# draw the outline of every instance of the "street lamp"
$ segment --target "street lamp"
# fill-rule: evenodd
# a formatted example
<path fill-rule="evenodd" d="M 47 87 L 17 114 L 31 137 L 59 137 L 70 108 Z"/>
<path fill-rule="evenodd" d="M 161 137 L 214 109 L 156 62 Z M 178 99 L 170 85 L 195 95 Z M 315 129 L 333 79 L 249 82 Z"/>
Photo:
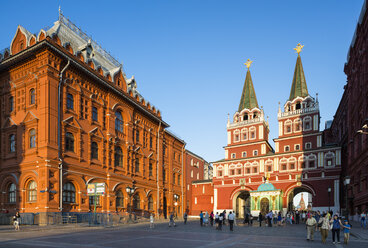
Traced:
<path fill-rule="evenodd" d="M 128 222 L 133 222 L 132 219 L 132 203 L 131 199 L 133 194 L 134 194 L 136 187 L 135 189 L 134 183 L 133 181 L 133 186 L 131 187 L 127 186 L 126 189 L 127 194 L 128 192 L 129 198 L 129 203 L 130 207 L 129 214 L 129 218 Z"/>
<path fill-rule="evenodd" d="M 177 200 L 179 199 L 179 195 L 175 194 L 174 193 L 175 204 L 174 202 L 175 210 L 175 215 L 177 218 L 177 204 L 178 206 Z"/>
<path fill-rule="evenodd" d="M 328 191 L 328 210 L 330 213 L 330 197 L 331 193 L 331 189 L 329 186 Z"/>
<path fill-rule="evenodd" d="M 346 176 L 344 180 L 345 189 L 346 199 L 346 217 L 348 221 L 349 218 L 349 211 L 348 196 L 348 186 L 350 183 L 350 177 L 348 176 Z"/>
<path fill-rule="evenodd" d="M 357 133 L 364 134 L 368 135 L 368 118 L 363 121 L 363 125 L 361 129 L 357 131 Z"/>

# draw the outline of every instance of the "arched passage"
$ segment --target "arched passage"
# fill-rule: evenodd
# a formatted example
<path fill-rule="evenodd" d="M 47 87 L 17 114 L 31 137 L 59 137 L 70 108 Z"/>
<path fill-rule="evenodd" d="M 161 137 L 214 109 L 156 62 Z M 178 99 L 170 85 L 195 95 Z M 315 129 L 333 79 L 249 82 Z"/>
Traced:
<path fill-rule="evenodd" d="M 296 209 L 300 210 L 304 210 L 309 208 L 313 206 L 313 200 L 314 192 L 310 189 L 306 187 L 301 186 L 293 188 L 289 191 L 287 199 L 288 201 L 288 211 L 291 211 Z"/>
<path fill-rule="evenodd" d="M 233 196 L 233 209 L 238 219 L 239 218 L 244 218 L 244 217 L 246 213 L 250 213 L 251 209 L 251 199 L 249 191 L 246 190 L 242 190 L 238 192 Z"/>

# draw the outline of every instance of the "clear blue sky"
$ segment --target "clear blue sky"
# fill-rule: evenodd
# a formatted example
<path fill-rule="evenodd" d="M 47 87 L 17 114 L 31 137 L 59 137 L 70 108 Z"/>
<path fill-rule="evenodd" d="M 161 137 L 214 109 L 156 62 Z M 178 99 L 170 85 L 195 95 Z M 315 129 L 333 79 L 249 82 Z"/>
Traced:
<path fill-rule="evenodd" d="M 10 1 L 2 2 L 0 50 L 9 46 L 19 24 L 35 34 L 42 28 L 51 27 L 58 16 L 58 8 L 60 4 L 65 15 L 120 61 L 123 61 L 125 71 L 128 77 L 135 75 L 140 93 L 162 112 L 164 120 L 171 125 L 170 129 L 187 142 L 187 148 L 209 161 L 214 161 L 225 157 L 223 148 L 226 144 L 226 129 L 227 113 L 234 114 L 238 107 L 246 72 L 243 63 L 249 58 L 255 61 L 250 68 L 259 104 L 264 106 L 265 114 L 270 117 L 270 143 L 278 134 L 277 113 L 279 100 L 283 105 L 289 96 L 296 56 L 293 49 L 299 42 L 305 45 L 301 55 L 309 92 L 313 96 L 319 92 L 321 118 L 321 130 L 323 130 L 325 121 L 332 119 L 342 95 L 346 79 L 343 68 L 363 2 L 363 0 L 338 1 L 334 0 L 276 1 L 272 0 L 212 1 L 198 0 L 168 1 L 50 1 Z"/>

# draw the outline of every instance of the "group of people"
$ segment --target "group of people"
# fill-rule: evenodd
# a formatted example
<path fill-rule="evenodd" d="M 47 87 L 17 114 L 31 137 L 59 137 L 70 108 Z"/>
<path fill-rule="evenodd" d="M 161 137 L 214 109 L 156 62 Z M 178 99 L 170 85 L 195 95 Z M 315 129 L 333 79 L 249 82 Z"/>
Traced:
<path fill-rule="evenodd" d="M 341 218 L 338 213 L 333 215 L 332 211 L 328 212 L 323 212 L 321 215 L 319 211 L 317 212 L 308 212 L 307 215 L 306 225 L 307 231 L 307 241 L 314 241 L 314 231 L 320 231 L 321 233 L 322 243 L 326 243 L 326 240 L 328 236 L 329 231 L 333 232 L 332 233 L 332 239 L 333 243 L 340 243 L 340 232 L 342 228 L 344 235 L 344 243 L 347 244 L 349 240 L 350 235 L 350 231 L 352 227 L 347 219 L 341 221 Z"/>
<path fill-rule="evenodd" d="M 216 214 L 213 213 L 213 210 L 209 215 L 207 211 L 205 213 L 201 211 L 199 216 L 200 218 L 200 225 L 203 226 L 209 226 L 207 225 L 213 226 L 215 223 L 216 229 L 217 230 L 222 230 L 222 227 L 228 222 L 230 230 L 231 231 L 233 231 L 234 224 L 236 219 L 235 215 L 231 210 L 228 215 L 225 209 L 222 213 L 216 212 Z"/>

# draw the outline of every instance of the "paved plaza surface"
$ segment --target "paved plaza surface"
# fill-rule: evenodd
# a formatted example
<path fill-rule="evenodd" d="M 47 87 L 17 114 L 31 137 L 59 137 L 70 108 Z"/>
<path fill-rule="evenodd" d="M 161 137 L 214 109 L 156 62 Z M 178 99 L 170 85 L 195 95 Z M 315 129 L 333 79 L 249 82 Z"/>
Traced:
<path fill-rule="evenodd" d="M 177 222 L 177 227 L 168 227 L 167 223 L 156 224 L 155 229 L 150 229 L 148 224 L 137 224 L 106 228 L 100 227 L 95 228 L 74 226 L 66 227 L 59 227 L 35 228 L 24 227 L 18 232 L 6 228 L 0 229 L 0 247 L 146 247 L 190 247 L 211 248 L 230 247 L 234 248 L 241 247 L 296 247 L 300 248 L 307 247 L 343 247 L 346 245 L 340 244 L 332 244 L 331 237 L 331 233 L 329 233 L 328 242 L 326 245 L 321 244 L 320 233 L 316 233 L 315 237 L 315 241 L 311 242 L 306 241 L 306 232 L 304 224 L 296 225 L 288 225 L 285 227 L 261 227 L 255 226 L 251 227 L 239 225 L 234 228 L 234 232 L 229 232 L 229 226 L 224 226 L 222 231 L 218 231 L 211 227 L 200 227 L 199 221 L 190 221 L 186 226 L 181 222 Z M 368 247 L 368 239 L 361 238 L 352 236 L 348 247 Z M 368 230 L 362 230 L 368 232 Z"/>

